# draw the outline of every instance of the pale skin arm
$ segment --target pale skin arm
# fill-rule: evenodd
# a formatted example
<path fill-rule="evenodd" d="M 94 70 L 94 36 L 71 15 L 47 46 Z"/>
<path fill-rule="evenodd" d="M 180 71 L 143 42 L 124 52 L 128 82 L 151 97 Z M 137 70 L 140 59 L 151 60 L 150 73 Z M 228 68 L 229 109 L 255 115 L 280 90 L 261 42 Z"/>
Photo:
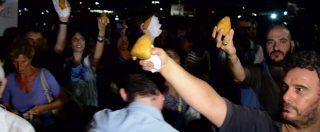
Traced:
<path fill-rule="evenodd" d="M 217 27 L 215 26 L 213 31 L 212 36 L 216 41 L 216 47 L 222 49 L 227 55 L 229 62 L 228 60 L 228 65 L 234 77 L 234 80 L 239 83 L 244 81 L 246 77 L 245 70 L 236 54 L 236 49 L 233 43 L 233 40 L 234 30 L 231 30 L 228 35 L 227 34 L 224 38 L 222 37 L 223 29 L 217 31 Z M 227 45 L 223 45 L 222 42 L 227 42 Z"/>
<path fill-rule="evenodd" d="M 173 61 L 162 49 L 157 48 L 153 48 L 152 54 L 160 56 L 161 62 L 161 67 L 160 72 L 163 77 L 172 85 L 181 97 L 191 106 L 206 117 L 215 125 L 220 128 L 224 121 L 226 116 L 227 110 L 226 102 L 224 100 L 209 84 L 202 80 L 197 78 L 190 74 L 186 71 L 178 64 Z M 150 71 L 153 67 L 153 63 L 145 60 L 141 60 L 140 63 L 143 67 L 144 70 Z"/>
<path fill-rule="evenodd" d="M 56 5 L 58 4 L 57 1 L 53 1 L 53 3 L 55 7 L 55 9 L 59 17 L 59 21 L 65 23 L 59 23 L 59 28 L 57 37 L 57 41 L 54 47 L 54 51 L 58 54 L 62 54 L 65 48 L 67 35 L 67 27 L 68 27 L 66 23 L 68 24 L 71 11 L 71 7 L 68 1 L 66 0 L 66 7 L 65 9 L 61 9 L 60 6 Z"/>
<path fill-rule="evenodd" d="M 44 112 L 44 111 L 56 109 L 61 107 L 62 106 L 62 102 L 61 95 L 60 95 L 56 97 L 55 97 L 54 101 L 50 103 L 47 104 L 37 105 L 27 112 L 34 115 L 38 115 Z"/>
<path fill-rule="evenodd" d="M 63 53 L 63 52 L 65 48 L 66 43 L 67 29 L 67 24 L 59 24 L 59 29 L 58 33 L 57 40 L 56 44 L 54 48 L 54 51 L 59 54 Z"/>
<path fill-rule="evenodd" d="M 104 48 L 104 42 L 100 42 L 98 41 L 97 40 L 96 45 L 93 58 L 93 66 L 95 66 L 98 64 L 102 56 Z M 100 16 L 99 18 L 97 18 L 98 23 L 98 27 L 99 31 L 98 36 L 105 36 L 105 34 L 106 28 L 110 21 L 109 20 L 108 18 L 107 21 L 103 21 Z M 95 71 L 95 67 L 93 68 Z"/>

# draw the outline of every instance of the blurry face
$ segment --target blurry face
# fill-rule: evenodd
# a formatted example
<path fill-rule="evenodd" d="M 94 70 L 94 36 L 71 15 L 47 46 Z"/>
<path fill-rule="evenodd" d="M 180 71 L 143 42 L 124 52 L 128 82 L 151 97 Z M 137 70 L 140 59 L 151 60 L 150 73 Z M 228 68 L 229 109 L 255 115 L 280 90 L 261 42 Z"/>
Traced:
<path fill-rule="evenodd" d="M 300 127 L 304 127 L 308 126 L 313 123 L 320 118 L 320 85 L 319 78 L 316 71 L 311 71 L 307 69 L 295 68 L 290 70 L 287 74 L 284 79 L 284 83 L 283 87 L 285 91 L 283 98 L 284 102 L 282 112 L 284 120 L 288 121 Z"/>
<path fill-rule="evenodd" d="M 256 29 L 256 25 L 251 23 L 252 22 L 246 21 L 240 21 L 236 24 L 238 24 L 238 32 L 243 34 L 245 36 L 251 38 L 249 39 L 254 39 L 256 36 L 256 31 L 257 33 Z"/>
<path fill-rule="evenodd" d="M 119 38 L 117 44 L 117 48 L 120 50 L 128 50 L 129 42 L 128 43 L 128 38 L 125 36 L 123 36 Z"/>
<path fill-rule="evenodd" d="M 71 45 L 74 53 L 75 52 L 83 52 L 85 48 L 85 40 L 84 36 L 83 36 L 78 32 L 76 32 L 72 38 L 71 41 Z"/>
<path fill-rule="evenodd" d="M 282 62 L 285 58 L 288 53 L 289 55 L 293 47 L 293 43 L 290 37 L 290 35 L 289 31 L 281 27 L 276 27 L 272 29 L 271 29 L 267 36 L 266 49 L 268 55 L 271 61 L 278 63 Z"/>
<path fill-rule="evenodd" d="M 40 32 L 35 32 L 31 31 L 26 34 L 26 39 L 29 40 L 30 44 L 32 44 L 32 45 L 36 50 L 37 48 L 38 47 L 39 47 L 45 44 L 46 43 L 46 39 L 44 38 Z"/>
<path fill-rule="evenodd" d="M 15 68 L 17 73 L 24 73 L 22 72 L 26 71 L 27 68 L 31 67 L 31 62 L 32 60 L 24 55 L 20 54 L 17 58 L 13 60 L 13 64 Z"/>
<path fill-rule="evenodd" d="M 186 52 L 190 52 L 191 51 L 192 43 L 186 39 L 184 38 L 182 42 L 182 49 Z"/>

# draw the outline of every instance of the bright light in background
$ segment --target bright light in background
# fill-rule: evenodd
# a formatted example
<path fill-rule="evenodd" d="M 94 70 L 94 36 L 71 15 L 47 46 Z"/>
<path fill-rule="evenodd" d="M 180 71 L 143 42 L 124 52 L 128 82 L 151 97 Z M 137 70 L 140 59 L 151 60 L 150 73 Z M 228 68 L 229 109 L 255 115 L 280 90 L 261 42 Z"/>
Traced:
<path fill-rule="evenodd" d="M 238 15 L 237 18 L 241 18 L 242 16 L 243 15 Z"/>
<path fill-rule="evenodd" d="M 110 10 L 90 10 L 91 13 L 102 13 L 102 12 L 110 14 L 114 13 L 114 11 Z"/>
<path fill-rule="evenodd" d="M 244 6 L 242 8 L 244 11 L 246 7 Z"/>
<path fill-rule="evenodd" d="M 150 3 L 155 4 L 160 4 L 160 1 L 153 1 Z"/>
<path fill-rule="evenodd" d="M 49 10 L 45 10 L 46 13 L 49 13 Z"/>
<path fill-rule="evenodd" d="M 212 14 L 216 13 L 214 12 L 216 11 L 211 11 Z"/>
<path fill-rule="evenodd" d="M 82 3 L 80 0 L 79 4 L 81 5 Z"/>
<path fill-rule="evenodd" d="M 283 22 L 284 25 L 287 25 L 287 22 Z"/>
<path fill-rule="evenodd" d="M 257 13 L 252 13 L 252 16 L 257 16 Z"/>
<path fill-rule="evenodd" d="M 160 8 L 160 11 L 164 10 L 162 9 L 164 8 Z"/>
<path fill-rule="evenodd" d="M 277 14 L 275 13 L 271 13 L 270 16 L 271 19 L 273 20 L 277 19 Z"/>
<path fill-rule="evenodd" d="M 41 15 L 44 15 L 44 12 L 41 12 Z"/>
<path fill-rule="evenodd" d="M 95 5 L 99 5 L 99 2 L 95 2 Z"/>
<path fill-rule="evenodd" d="M 115 17 L 116 22 L 117 21 L 119 20 L 119 16 L 117 14 Z"/>
<path fill-rule="evenodd" d="M 285 11 L 284 10 L 283 15 L 287 16 L 285 15 L 288 15 L 288 13 L 289 12 Z"/>
<path fill-rule="evenodd" d="M 28 9 L 26 8 L 24 8 L 24 11 L 28 11 Z"/>

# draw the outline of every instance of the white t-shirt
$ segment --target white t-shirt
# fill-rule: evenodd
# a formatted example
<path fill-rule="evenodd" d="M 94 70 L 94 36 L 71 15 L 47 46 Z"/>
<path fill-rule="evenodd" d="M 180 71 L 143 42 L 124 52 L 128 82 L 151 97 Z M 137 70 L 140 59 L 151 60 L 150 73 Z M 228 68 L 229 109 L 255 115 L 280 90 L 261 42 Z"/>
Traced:
<path fill-rule="evenodd" d="M 34 128 L 33 127 L 29 122 L 15 114 L 8 111 L 0 107 L 0 131 L 3 132 L 35 132 Z"/>

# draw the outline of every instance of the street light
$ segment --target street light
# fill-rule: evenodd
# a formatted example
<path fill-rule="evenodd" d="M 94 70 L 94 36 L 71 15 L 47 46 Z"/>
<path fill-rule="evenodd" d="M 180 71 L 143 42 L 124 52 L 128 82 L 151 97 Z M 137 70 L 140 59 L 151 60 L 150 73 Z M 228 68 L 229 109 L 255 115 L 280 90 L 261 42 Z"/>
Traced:
<path fill-rule="evenodd" d="M 156 11 L 156 7 L 159 3 L 160 5 L 160 1 L 151 1 L 151 2 L 154 6 L 154 11 Z"/>

